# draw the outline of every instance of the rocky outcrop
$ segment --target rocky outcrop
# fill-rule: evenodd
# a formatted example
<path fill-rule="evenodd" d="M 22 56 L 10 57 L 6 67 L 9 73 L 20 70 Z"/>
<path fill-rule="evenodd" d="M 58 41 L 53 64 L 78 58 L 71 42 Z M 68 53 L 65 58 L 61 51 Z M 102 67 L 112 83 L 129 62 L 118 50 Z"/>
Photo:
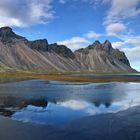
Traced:
<path fill-rule="evenodd" d="M 5 43 L 3 44 L 8 44 L 9 42 L 9 44 L 13 42 L 14 42 L 15 39 L 23 40 L 27 40 L 25 38 L 20 36 L 16 34 L 12 31 L 12 28 L 8 27 L 4 27 L 0 28 L 0 38 L 1 42 Z"/>
<path fill-rule="evenodd" d="M 129 61 L 124 53 L 124 52 L 117 50 L 119 49 L 114 49 L 111 44 L 107 39 L 102 45 L 99 41 L 95 41 L 92 45 L 90 45 L 86 48 L 82 49 L 84 48 L 75 51 L 75 55 L 76 59 L 80 62 L 81 65 L 86 67 L 89 71 L 104 72 L 131 72 L 135 71 L 135 70 L 131 68 Z"/>
<path fill-rule="evenodd" d="M 14 33 L 10 27 L 2 27 L 4 28 L 0 28 L 0 66 L 2 67 L 6 67 L 27 70 L 32 70 L 44 72 L 54 72 L 59 71 L 63 72 L 68 71 L 81 71 L 88 72 L 86 71 L 99 72 L 135 72 L 135 70 L 131 68 L 130 64 L 125 54 L 117 49 L 114 49 L 109 41 L 105 41 L 102 45 L 99 41 L 95 41 L 94 43 L 83 49 L 83 48 L 73 52 L 70 49 L 63 45 L 59 45 L 55 43 L 53 44 L 49 44 L 47 40 L 43 39 L 32 41 L 27 40 L 26 38 L 18 35 Z"/>
<path fill-rule="evenodd" d="M 29 41 L 28 44 L 28 46 L 32 49 L 34 49 L 38 51 L 48 52 L 53 53 L 53 52 L 58 54 L 63 57 L 70 58 L 74 58 L 74 54 L 73 53 L 70 49 L 63 45 L 58 45 L 57 43 L 51 44 L 49 45 L 47 40 L 46 39 L 42 39 L 42 40 Z"/>
<path fill-rule="evenodd" d="M 38 40 L 32 41 L 28 41 L 28 46 L 32 49 L 34 49 L 40 51 L 48 51 L 48 45 L 49 45 L 47 40 L 45 39 L 40 40 L 42 39 Z"/>
<path fill-rule="evenodd" d="M 74 54 L 70 49 L 63 45 L 59 45 L 56 43 L 54 44 L 52 44 L 48 46 L 48 51 L 50 52 L 54 52 L 58 54 L 63 57 L 68 58 L 74 59 L 75 58 Z"/>

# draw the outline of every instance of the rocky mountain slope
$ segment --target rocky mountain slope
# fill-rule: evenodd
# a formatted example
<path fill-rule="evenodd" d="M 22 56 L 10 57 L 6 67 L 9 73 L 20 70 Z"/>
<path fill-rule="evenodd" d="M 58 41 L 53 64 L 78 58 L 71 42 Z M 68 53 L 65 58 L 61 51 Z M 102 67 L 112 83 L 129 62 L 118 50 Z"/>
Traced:
<path fill-rule="evenodd" d="M 117 49 L 113 49 L 112 45 L 111 44 L 107 39 L 102 45 L 99 41 L 95 41 L 92 45 L 90 45 L 86 48 L 77 50 L 75 51 L 75 55 L 76 59 L 80 62 L 80 64 L 90 71 L 94 71 L 99 72 L 97 71 L 104 72 L 129 72 L 134 71 L 131 67 L 129 61 L 124 53 L 125 52 L 122 52 Z"/>
<path fill-rule="evenodd" d="M 134 72 L 135 70 L 131 68 L 130 64 L 125 54 L 117 49 L 114 49 L 109 41 L 105 41 L 102 45 L 99 41 L 95 41 L 91 46 L 90 44 L 87 48 L 76 50 L 78 51 L 72 52 L 70 49 L 63 45 L 51 44 L 50 45 L 46 39 L 31 41 L 28 40 L 24 37 L 18 35 L 14 33 L 10 27 L 2 27 L 4 28 L 0 28 L 0 67 L 17 68 L 15 69 L 29 70 L 45 72 L 54 72 L 58 71 L 62 72 L 69 71 L 81 71 L 85 72 L 89 71 L 98 72 Z"/>

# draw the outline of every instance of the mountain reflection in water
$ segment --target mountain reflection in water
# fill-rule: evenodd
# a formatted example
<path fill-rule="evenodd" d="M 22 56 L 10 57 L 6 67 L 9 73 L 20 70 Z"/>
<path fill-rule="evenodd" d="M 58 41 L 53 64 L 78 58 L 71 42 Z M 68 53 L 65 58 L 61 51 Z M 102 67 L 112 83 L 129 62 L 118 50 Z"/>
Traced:
<path fill-rule="evenodd" d="M 124 110 L 132 106 L 140 105 L 140 84 L 138 83 L 97 83 L 86 83 L 88 84 L 77 83 L 59 82 L 53 81 L 48 84 L 45 83 L 45 80 L 32 80 L 30 81 L 26 81 L 15 83 L 0 85 L 0 114 L 14 119 L 27 122 L 57 124 L 63 124 L 82 117 L 111 112 L 114 113 L 119 111 Z"/>
<path fill-rule="evenodd" d="M 42 99 L 37 99 L 39 100 L 35 99 L 31 100 L 32 99 L 25 99 L 16 97 L 12 97 L 8 96 L 9 97 L 0 97 L 0 114 L 4 116 L 8 116 L 10 117 L 17 111 L 28 106 L 28 105 L 32 105 L 38 107 L 47 107 L 48 103 L 46 100 Z"/>
<path fill-rule="evenodd" d="M 48 102 L 47 100 L 42 98 L 38 99 L 26 99 L 17 97 L 13 97 L 7 96 L 9 97 L 0 97 L 0 114 L 4 116 L 8 116 L 11 117 L 15 112 L 27 107 L 27 106 L 31 105 L 37 107 L 47 108 Z M 104 105 L 107 109 L 111 104 L 111 102 L 101 102 L 100 100 L 96 101 L 96 100 L 92 102 L 94 106 L 95 105 L 97 107 L 101 106 L 99 105 Z M 66 101 L 63 101 L 62 104 L 64 103 L 66 103 L 69 101 L 64 102 Z M 53 104 L 57 104 L 57 102 L 52 102 Z M 58 104 L 61 104 L 59 101 L 58 100 Z M 73 103 L 72 101 L 71 104 Z"/>

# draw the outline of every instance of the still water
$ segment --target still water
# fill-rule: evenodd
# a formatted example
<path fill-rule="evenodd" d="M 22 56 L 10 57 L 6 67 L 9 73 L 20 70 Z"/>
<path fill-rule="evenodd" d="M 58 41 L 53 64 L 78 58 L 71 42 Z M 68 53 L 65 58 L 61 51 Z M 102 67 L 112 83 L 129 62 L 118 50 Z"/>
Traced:
<path fill-rule="evenodd" d="M 109 83 L 76 83 L 66 82 L 52 81 L 48 82 L 45 80 L 27 80 L 29 81 L 24 81 L 12 83 L 4 84 L 0 84 L 0 114 L 6 117 L 10 117 L 12 119 L 25 122 L 30 122 L 42 124 L 65 124 L 71 121 L 84 117 L 89 116 L 106 113 L 115 113 L 122 110 L 125 110 L 133 106 L 140 105 L 140 83 L 132 83 L 128 82 L 124 83 L 115 82 Z"/>

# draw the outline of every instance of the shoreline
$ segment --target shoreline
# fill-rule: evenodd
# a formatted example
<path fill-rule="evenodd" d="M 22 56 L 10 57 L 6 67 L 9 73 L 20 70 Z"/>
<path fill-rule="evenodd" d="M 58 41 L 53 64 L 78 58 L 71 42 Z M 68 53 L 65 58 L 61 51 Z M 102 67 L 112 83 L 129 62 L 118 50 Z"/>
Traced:
<path fill-rule="evenodd" d="M 63 140 L 67 139 L 68 140 L 75 140 L 79 138 L 82 140 L 90 140 L 94 139 L 97 140 L 101 140 L 105 139 L 110 140 L 113 138 L 113 140 L 128 140 L 131 136 L 131 139 L 135 140 L 140 139 L 140 119 L 139 121 L 140 113 L 140 107 L 136 106 L 128 109 L 127 110 L 116 113 L 105 114 L 87 117 L 81 118 L 80 120 L 74 121 L 70 123 L 67 125 L 44 125 L 29 123 L 25 123 L 13 120 L 0 116 L 0 139 L 3 140 L 9 140 L 7 139 L 14 140 L 37 140 L 48 139 L 59 140 L 59 139 Z M 128 116 L 132 116 L 130 117 L 128 119 Z M 9 130 L 11 131 L 6 131 Z"/>
<path fill-rule="evenodd" d="M 36 79 L 41 79 L 52 80 L 59 81 L 76 82 L 91 82 L 95 83 L 108 82 L 140 82 L 140 75 L 134 74 L 135 73 L 129 74 L 83 74 L 85 73 L 81 74 L 51 74 L 33 73 L 29 73 L 17 72 L 15 73 L 0 73 L 0 83 L 3 83 L 12 82 L 25 80 Z"/>

